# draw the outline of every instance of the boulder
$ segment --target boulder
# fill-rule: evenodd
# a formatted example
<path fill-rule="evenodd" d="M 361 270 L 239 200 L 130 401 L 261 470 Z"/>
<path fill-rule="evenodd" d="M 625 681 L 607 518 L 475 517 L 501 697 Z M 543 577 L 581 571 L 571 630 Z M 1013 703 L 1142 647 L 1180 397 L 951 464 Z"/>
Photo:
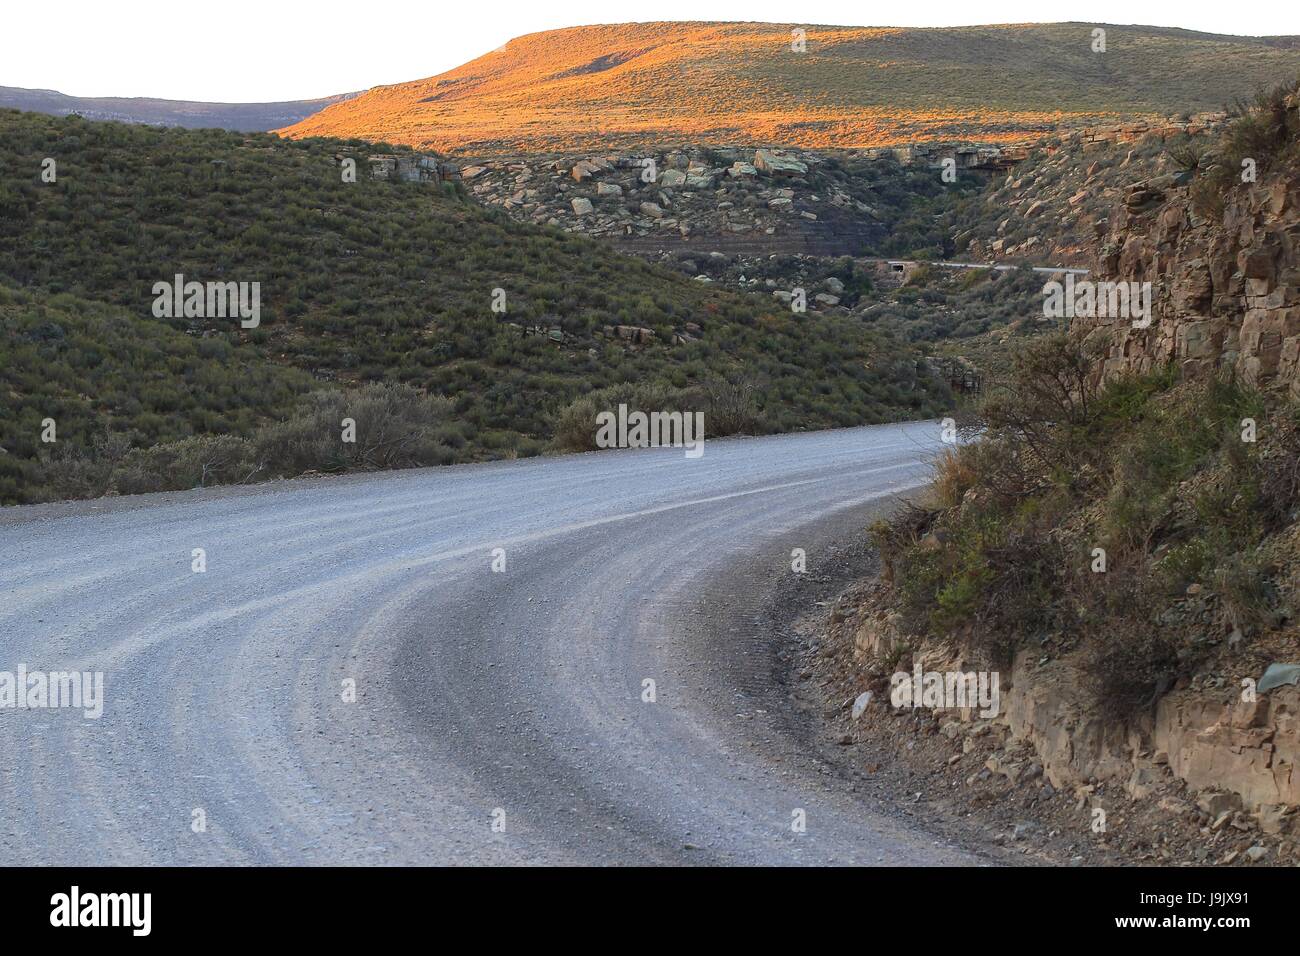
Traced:
<path fill-rule="evenodd" d="M 753 165 L 757 170 L 773 175 L 786 175 L 790 176 L 806 174 L 808 169 L 807 165 L 792 158 L 780 154 L 772 150 L 758 149 L 755 154 Z"/>
<path fill-rule="evenodd" d="M 656 336 L 655 332 L 648 328 L 620 325 L 615 327 L 618 337 L 636 343 L 648 343 L 654 340 Z"/>
<path fill-rule="evenodd" d="M 867 691 L 858 695 L 854 700 L 851 713 L 851 718 L 856 721 L 862 716 L 872 699 L 872 692 Z"/>
<path fill-rule="evenodd" d="M 1291 821 L 1287 814 L 1293 809 L 1284 804 L 1262 805 L 1255 816 L 1260 829 L 1263 833 L 1274 835 L 1286 833 Z"/>
<path fill-rule="evenodd" d="M 1260 679 L 1256 689 L 1262 693 L 1277 687 L 1300 684 L 1300 664 L 1274 662 L 1269 665 Z"/>

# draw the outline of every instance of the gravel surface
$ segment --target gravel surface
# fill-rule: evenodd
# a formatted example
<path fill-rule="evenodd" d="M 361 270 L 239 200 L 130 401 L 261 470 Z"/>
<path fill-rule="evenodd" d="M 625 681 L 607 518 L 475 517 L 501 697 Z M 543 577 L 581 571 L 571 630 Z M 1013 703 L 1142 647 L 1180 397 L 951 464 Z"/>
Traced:
<path fill-rule="evenodd" d="M 867 807 L 806 754 L 787 730 L 795 710 L 779 680 L 778 649 L 756 619 L 763 585 L 790 568 L 792 548 L 806 547 L 810 568 L 825 537 L 856 534 L 870 513 L 927 479 L 939 431 L 931 422 L 709 443 L 698 461 L 672 449 L 627 451 L 11 509 L 0 511 L 0 669 L 103 671 L 106 701 L 98 721 L 71 709 L 0 709 L 0 858 L 12 864 L 868 863 L 954 864 L 984 861 L 898 815 Z M 190 568 L 196 547 L 206 551 L 206 572 Z M 505 572 L 492 571 L 495 548 L 505 550 Z M 806 832 L 791 831 L 798 810 L 807 818 Z M 643 701 L 645 680 L 654 680 L 655 702 Z M 345 701 L 346 681 L 355 681 L 356 701 Z"/>

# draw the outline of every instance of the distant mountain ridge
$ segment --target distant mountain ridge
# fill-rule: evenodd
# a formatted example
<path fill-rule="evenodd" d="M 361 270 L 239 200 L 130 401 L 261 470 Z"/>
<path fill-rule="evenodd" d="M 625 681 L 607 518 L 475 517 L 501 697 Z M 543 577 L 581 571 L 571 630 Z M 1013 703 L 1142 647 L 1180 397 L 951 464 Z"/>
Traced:
<path fill-rule="evenodd" d="M 139 97 L 75 97 L 51 90 L 0 87 L 0 107 L 60 116 L 76 114 L 91 120 L 111 120 L 131 123 L 192 128 L 216 128 L 240 132 L 263 132 L 298 122 L 329 106 L 360 94 L 349 93 L 308 100 L 255 103 L 215 103 Z"/>
<path fill-rule="evenodd" d="M 850 27 L 760 23 L 646 23 L 578 27 L 526 35 L 451 71 L 425 79 L 371 89 L 279 131 L 284 135 L 358 137 L 469 155 L 609 149 L 652 142 L 698 142 L 728 145 L 786 145 L 812 148 L 863 147 L 942 139 L 971 139 L 993 142 L 1032 138 L 1055 128 L 1216 110 L 1257 88 L 1300 74 L 1300 50 L 1297 37 L 1231 37 L 1167 28 L 1086 24 L 1006 25 L 932 29 Z M 1096 29 L 1105 30 L 1105 52 L 1094 51 Z"/>

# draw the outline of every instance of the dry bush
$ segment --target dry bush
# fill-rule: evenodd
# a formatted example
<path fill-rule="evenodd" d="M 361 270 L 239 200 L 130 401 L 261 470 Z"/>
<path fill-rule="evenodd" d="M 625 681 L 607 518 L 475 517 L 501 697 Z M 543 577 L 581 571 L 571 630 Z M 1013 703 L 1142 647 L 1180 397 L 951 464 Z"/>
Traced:
<path fill-rule="evenodd" d="M 1300 81 L 1290 81 L 1268 88 L 1262 88 L 1250 99 L 1238 100 L 1232 109 L 1235 117 L 1212 152 L 1198 160 L 1204 171 L 1192 184 L 1191 195 L 1193 206 L 1200 215 L 1217 218 L 1223 214 L 1227 197 L 1241 182 L 1243 160 L 1253 160 L 1258 175 L 1278 165 L 1296 160 L 1297 144 L 1300 140 L 1300 112 L 1294 104 Z"/>
<path fill-rule="evenodd" d="M 552 449 L 561 452 L 581 452 L 598 450 L 596 439 L 599 429 L 596 416 L 605 412 L 617 413 L 619 405 L 626 405 L 629 411 L 640 411 L 646 413 L 672 411 L 703 411 L 703 402 L 700 395 L 658 384 L 626 383 L 593 391 L 573 401 L 557 416 L 553 430 Z"/>
<path fill-rule="evenodd" d="M 1094 422 L 1093 408 L 1100 388 L 1091 372 L 1093 356 L 1077 338 L 1058 333 L 1031 340 L 1016 358 L 1010 375 L 992 391 L 980 410 L 986 429 L 1020 447 L 1034 460 L 1029 467 L 1046 477 L 1074 472 L 1096 457 L 1088 426 Z"/>
<path fill-rule="evenodd" d="M 715 378 L 707 380 L 700 388 L 703 394 L 705 405 L 705 425 L 708 435 L 715 437 L 740 434 L 759 434 L 765 429 L 760 406 L 760 389 L 756 379 L 746 375 L 735 375 L 727 378 Z"/>
<path fill-rule="evenodd" d="M 99 497 L 114 491 L 113 472 L 127 457 L 131 450 L 129 440 L 121 433 L 99 433 L 86 448 L 66 441 L 55 443 L 53 450 L 39 461 L 40 482 L 53 490 L 57 499 L 71 499 Z"/>
<path fill-rule="evenodd" d="M 760 390 L 754 379 L 741 375 L 725 378 L 717 376 L 691 388 L 679 389 L 659 383 L 627 383 L 593 391 L 575 400 L 560 413 L 555 422 L 552 449 L 561 452 L 596 451 L 597 415 L 603 412 L 616 412 L 620 404 L 626 405 L 629 411 L 703 413 L 705 436 L 713 438 L 737 434 L 755 434 L 766 430 L 759 402 Z"/>
<path fill-rule="evenodd" d="M 263 469 L 252 461 L 252 447 L 248 441 L 234 436 L 202 435 L 134 450 L 114 473 L 113 480 L 116 491 L 125 494 L 139 494 L 160 491 L 245 483 L 258 477 Z"/>
<path fill-rule="evenodd" d="M 1278 416 L 1276 429 L 1271 429 L 1257 462 L 1263 528 L 1268 533 L 1274 533 L 1295 522 L 1300 501 L 1300 408 L 1288 416 Z"/>
<path fill-rule="evenodd" d="M 321 391 L 309 396 L 291 419 L 260 431 L 253 439 L 253 459 L 270 474 L 295 475 L 310 471 L 337 472 L 348 470 L 390 469 L 451 463 L 457 457 L 443 438 L 453 423 L 453 408 L 449 400 L 423 393 L 407 385 L 371 384 L 352 392 Z M 342 441 L 344 418 L 355 421 L 355 442 Z"/>
<path fill-rule="evenodd" d="M 956 449 L 945 450 L 935 463 L 935 476 L 931 485 L 936 505 L 941 508 L 952 508 L 960 505 L 967 491 L 976 486 L 982 477 L 978 469 L 976 460 L 978 453 L 972 450 L 973 446 L 967 446 Z"/>

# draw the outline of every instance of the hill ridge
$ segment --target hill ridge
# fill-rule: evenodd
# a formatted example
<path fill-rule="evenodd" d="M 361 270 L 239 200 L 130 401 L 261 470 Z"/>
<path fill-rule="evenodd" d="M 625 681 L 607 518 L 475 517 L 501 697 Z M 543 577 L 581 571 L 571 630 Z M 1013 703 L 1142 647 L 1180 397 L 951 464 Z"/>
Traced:
<path fill-rule="evenodd" d="M 194 101 L 141 96 L 129 97 L 100 96 L 96 97 L 73 96 L 56 90 L 0 86 L 0 107 L 58 116 L 79 115 L 86 119 L 193 128 L 215 128 L 241 132 L 262 132 L 304 119 L 330 105 L 362 94 L 350 93 L 311 99 L 244 103 Z"/>
<path fill-rule="evenodd" d="M 452 70 L 403 83 L 381 86 L 278 131 L 291 139 L 317 135 L 364 138 L 464 154 L 601 150 L 677 140 L 718 144 L 855 148 L 947 139 L 1005 142 L 1040 136 L 1061 127 L 1151 118 L 1215 109 L 1261 85 L 1300 74 L 1300 37 L 1231 37 L 1170 28 L 1073 23 L 915 28 L 698 21 L 579 26 L 525 34 Z M 1092 51 L 1092 29 L 1106 29 L 1106 51 Z M 791 48 L 794 29 L 806 31 L 803 53 Z"/>

